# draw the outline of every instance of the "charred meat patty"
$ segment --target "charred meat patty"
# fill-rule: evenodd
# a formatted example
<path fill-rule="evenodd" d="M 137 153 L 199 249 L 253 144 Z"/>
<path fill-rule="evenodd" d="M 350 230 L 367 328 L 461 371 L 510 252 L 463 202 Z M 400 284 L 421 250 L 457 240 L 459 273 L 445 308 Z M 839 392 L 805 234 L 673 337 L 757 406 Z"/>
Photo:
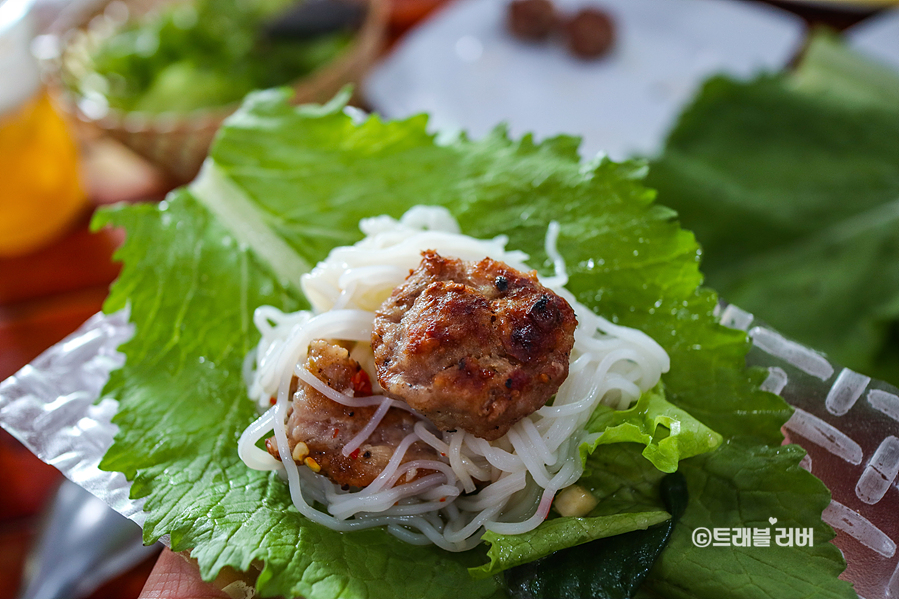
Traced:
<path fill-rule="evenodd" d="M 292 402 L 289 408 L 286 428 L 291 454 L 295 461 L 325 475 L 337 484 L 354 487 L 366 487 L 383 471 L 398 445 L 411 432 L 419 418 L 407 411 L 392 406 L 366 441 L 348 456 L 342 454 L 343 448 L 369 423 L 378 406 L 351 407 L 340 404 L 328 398 L 295 376 L 291 385 Z M 310 344 L 305 369 L 336 391 L 349 395 L 363 396 L 371 394 L 371 382 L 366 373 L 344 347 L 317 339 Z M 435 450 L 418 440 L 406 451 L 402 463 L 419 459 L 439 459 Z M 411 471 L 397 482 L 404 484 L 434 471 Z M 280 460 L 275 438 L 271 437 L 266 442 L 268 453 Z"/>
<path fill-rule="evenodd" d="M 475 263 L 441 256 L 433 250 L 424 251 L 422 262 L 376 311 L 372 341 L 378 380 L 388 396 L 405 401 L 443 431 L 460 429 L 492 441 L 504 435 L 516 422 L 543 406 L 566 379 L 577 320 L 569 303 L 539 283 L 535 272 L 523 273 L 489 257 Z"/>

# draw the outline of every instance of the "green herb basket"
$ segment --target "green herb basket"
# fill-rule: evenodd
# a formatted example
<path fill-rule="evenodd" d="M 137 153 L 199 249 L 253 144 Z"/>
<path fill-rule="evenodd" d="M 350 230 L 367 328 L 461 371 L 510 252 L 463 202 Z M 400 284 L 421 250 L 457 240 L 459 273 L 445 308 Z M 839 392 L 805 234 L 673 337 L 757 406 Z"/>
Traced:
<path fill-rule="evenodd" d="M 161 169 L 176 184 L 190 181 L 197 173 L 208 152 L 212 140 L 225 117 L 237 109 L 239 102 L 222 107 L 206 108 L 184 113 L 167 112 L 155 113 L 124 111 L 109 107 L 100 107 L 78 91 L 76 83 L 90 72 L 89 66 L 92 55 L 104 38 L 130 20 L 139 19 L 165 3 L 160 0 L 104 0 L 99 2 L 76 5 L 75 10 L 64 11 L 53 25 L 52 32 L 58 42 L 57 51 L 44 61 L 46 83 L 58 107 L 77 121 L 79 127 L 85 126 L 117 140 Z M 293 103 L 327 102 L 346 84 L 358 84 L 384 47 L 389 11 L 386 0 L 353 0 L 367 5 L 366 16 L 351 42 L 333 59 L 306 76 L 291 83 L 294 92 Z"/>

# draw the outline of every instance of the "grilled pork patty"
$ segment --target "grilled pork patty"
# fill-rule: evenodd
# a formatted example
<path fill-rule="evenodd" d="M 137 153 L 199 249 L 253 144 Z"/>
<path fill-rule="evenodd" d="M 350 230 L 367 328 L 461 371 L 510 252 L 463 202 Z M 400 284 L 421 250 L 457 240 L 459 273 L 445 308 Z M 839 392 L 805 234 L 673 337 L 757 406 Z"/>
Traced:
<path fill-rule="evenodd" d="M 444 432 L 460 429 L 492 441 L 504 435 L 516 422 L 540 408 L 552 397 L 567 376 L 577 319 L 569 303 L 538 282 L 536 272 L 522 273 L 503 263 L 488 258 L 475 262 L 443 257 L 428 249 L 419 265 L 376 311 L 372 340 L 378 381 L 389 396 L 406 402 Z"/>

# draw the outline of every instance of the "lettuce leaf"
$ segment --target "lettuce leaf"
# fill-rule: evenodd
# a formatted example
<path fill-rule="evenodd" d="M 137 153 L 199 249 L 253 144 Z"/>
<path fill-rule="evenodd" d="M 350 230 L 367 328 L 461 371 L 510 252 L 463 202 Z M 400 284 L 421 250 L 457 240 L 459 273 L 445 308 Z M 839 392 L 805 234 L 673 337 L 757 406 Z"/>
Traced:
<path fill-rule="evenodd" d="M 600 445 L 624 442 L 635 442 L 646 445 L 641 454 L 661 471 L 667 473 L 676 472 L 680 460 L 711 451 L 720 445 L 722 437 L 681 409 L 666 401 L 663 389 L 659 386 L 643 394 L 636 404 L 627 410 L 617 410 L 601 405 L 595 410 L 585 429 L 591 433 L 599 433 L 599 437 L 592 442 L 583 444 L 580 451 L 583 459 Z"/>
<path fill-rule="evenodd" d="M 645 511 L 590 517 L 558 517 L 547 520 L 544 524 L 531 531 L 517 535 L 502 535 L 487 531 L 484 536 L 484 541 L 491 545 L 487 555 L 491 561 L 483 566 L 469 569 L 473 576 L 478 577 L 495 574 L 507 569 L 539 559 L 560 550 L 577 546 L 587 542 L 635 531 L 642 530 L 668 520 L 671 515 L 664 511 Z"/>
<path fill-rule="evenodd" d="M 538 599 L 546 597 L 557 599 L 579 599 L 587 596 L 596 599 L 625 599 L 633 597 L 667 543 L 688 502 L 685 478 L 677 472 L 663 477 L 660 486 L 660 496 L 672 517 L 663 523 L 643 531 L 633 531 L 617 537 L 597 540 L 584 547 L 574 547 L 557 552 L 548 557 L 505 572 L 504 579 L 511 596 L 522 599 Z M 599 567 L 584 567 L 585 554 Z"/>
<path fill-rule="evenodd" d="M 660 192 L 660 200 L 678 210 L 682 223 L 695 232 L 704 249 L 704 269 L 709 283 L 727 300 L 751 312 L 787 336 L 827 354 L 837 363 L 899 385 L 899 242 L 896 225 L 899 203 L 899 74 L 859 56 L 828 35 L 815 37 L 795 73 L 765 77 L 746 83 L 720 78 L 712 79 L 682 116 L 667 142 L 663 156 L 653 163 L 648 182 Z"/>
<path fill-rule="evenodd" d="M 644 393 L 635 405 L 626 410 L 616 410 L 600 405 L 595 411 L 586 427 L 587 433 L 598 433 L 599 437 L 580 446 L 580 455 L 589 469 L 590 455 L 601 445 L 635 442 L 644 445 L 642 456 L 661 472 L 676 472 L 679 461 L 714 450 L 721 444 L 722 437 L 682 410 L 667 401 L 660 383 L 656 388 Z M 556 551 L 615 535 L 646 529 L 669 519 L 669 513 L 655 509 L 642 510 L 640 504 L 631 501 L 624 504 L 622 512 L 608 513 L 605 501 L 584 518 L 552 516 L 543 525 L 532 531 L 518 535 L 500 535 L 488 531 L 482 539 L 491 546 L 488 551 L 489 563 L 470 570 L 475 577 L 496 573 L 546 556 Z"/>
<path fill-rule="evenodd" d="M 664 594 L 703 597 L 784 597 L 772 588 L 797 589 L 796 596 L 852 597 L 850 585 L 835 578 L 844 565 L 820 516 L 830 497 L 821 483 L 798 466 L 801 449 L 781 447 L 780 427 L 792 411 L 780 398 L 757 389 L 763 373 L 743 369 L 748 344 L 744 334 L 715 324 L 716 295 L 699 287 L 698 248 L 691 234 L 679 229 L 670 210 L 653 204 L 653 193 L 640 183 L 646 168 L 638 163 L 578 162 L 575 139 L 562 137 L 535 144 L 530 137 L 511 141 L 501 128 L 482 141 L 437 145 L 425 131 L 425 117 L 386 123 L 373 116 L 358 125 L 342 113 L 340 100 L 326 107 L 291 107 L 283 90 L 254 93 L 221 130 L 199 180 L 156 206 L 135 206 L 100 212 L 93 226 L 124 226 L 128 239 L 117 255 L 125 264 L 104 309 L 110 311 L 129 306 L 138 334 L 122 347 L 128 359 L 104 391 L 121 402 L 116 421 L 121 429 L 102 466 L 123 472 L 133 481 L 132 496 L 146 498 L 146 541 L 168 534 L 175 550 L 191 549 L 207 580 L 227 565 L 244 570 L 260 563 L 260 594 L 317 598 L 502 596 L 498 577 L 472 578 L 467 569 L 487 563 L 486 547 L 460 555 L 406 544 L 379 530 L 339 534 L 304 520 L 291 506 L 285 484 L 274 474 L 247 470 L 236 456 L 236 437 L 254 419 L 254 405 L 246 399 L 241 373 L 244 357 L 257 339 L 251 320 L 254 307 L 265 303 L 291 310 L 306 305 L 298 289 L 298 276 L 336 245 L 357 241 L 359 218 L 384 213 L 397 217 L 415 203 L 441 204 L 453 210 L 465 233 L 480 237 L 508 234 L 510 246 L 530 253 L 532 265 L 545 272 L 552 267 L 542 245 L 549 220 L 560 221 L 559 249 L 569 262 L 570 289 L 578 299 L 611 320 L 642 329 L 668 350 L 673 366 L 664 379 L 668 402 L 724 437 L 721 449 L 680 462 L 693 500 L 674 536 L 646 583 Z M 596 448 L 582 482 L 604 500 L 593 517 L 622 513 L 621 522 L 635 521 L 634 512 L 663 511 L 657 490 L 662 473 L 639 453 L 643 445 L 619 443 Z M 690 527 L 757 522 L 772 515 L 798 526 L 816 527 L 815 547 L 764 552 L 743 548 L 698 549 L 689 543 Z M 550 522 L 541 542 L 561 544 L 578 533 Z M 714 561 L 722 574 L 708 571 Z"/>
<path fill-rule="evenodd" d="M 682 410 L 667 401 L 661 383 L 641 396 L 635 405 L 626 410 L 615 410 L 600 404 L 585 427 L 587 432 L 600 434 L 597 438 L 580 446 L 580 454 L 588 471 L 593 469 L 590 457 L 599 446 L 621 443 L 638 443 L 644 445 L 642 456 L 661 472 L 671 473 L 677 470 L 679 461 L 714 450 L 721 444 L 722 437 Z M 488 551 L 489 563 L 470 570 L 475 577 L 496 573 L 546 556 L 556 551 L 615 535 L 646 529 L 668 519 L 670 515 L 657 505 L 654 497 L 643 508 L 640 502 L 623 502 L 620 511 L 609 513 L 605 501 L 584 518 L 560 517 L 552 514 L 543 525 L 532 531 L 518 535 L 503 535 L 487 532 L 482 539 L 491 546 Z"/>

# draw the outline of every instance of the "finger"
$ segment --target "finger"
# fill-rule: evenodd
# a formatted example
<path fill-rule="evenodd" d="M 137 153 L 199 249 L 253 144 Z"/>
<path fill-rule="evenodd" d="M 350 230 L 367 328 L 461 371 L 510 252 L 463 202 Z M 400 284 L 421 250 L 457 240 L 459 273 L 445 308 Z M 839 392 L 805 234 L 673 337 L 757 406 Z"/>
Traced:
<path fill-rule="evenodd" d="M 231 599 L 229 595 L 212 584 L 202 580 L 196 563 L 166 549 L 161 554 L 148 579 L 138 599 Z"/>

